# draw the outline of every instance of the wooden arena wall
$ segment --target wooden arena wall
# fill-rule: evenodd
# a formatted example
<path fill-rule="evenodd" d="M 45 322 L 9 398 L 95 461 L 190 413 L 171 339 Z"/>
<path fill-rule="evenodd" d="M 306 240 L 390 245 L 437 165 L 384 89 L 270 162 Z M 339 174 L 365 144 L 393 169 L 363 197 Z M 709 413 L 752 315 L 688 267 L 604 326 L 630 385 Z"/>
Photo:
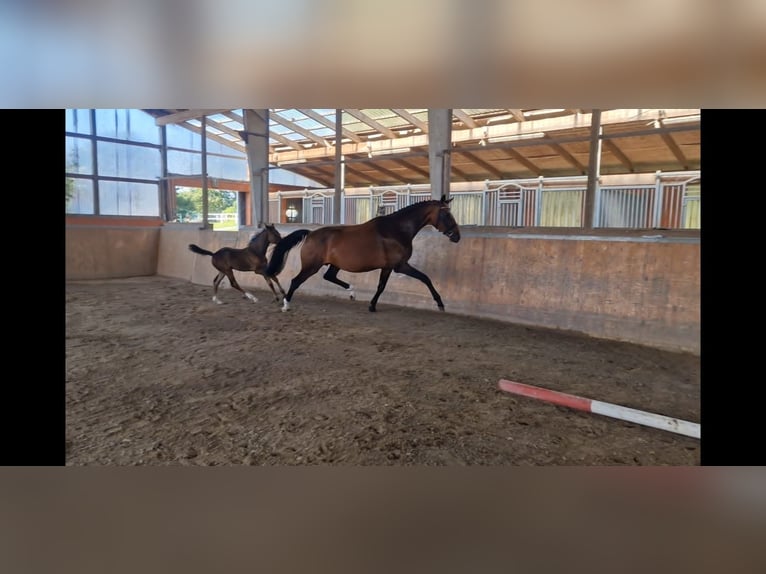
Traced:
<path fill-rule="evenodd" d="M 67 216 L 65 231 L 65 280 L 102 279 L 156 275 L 157 267 L 162 220 L 157 218 L 92 216 Z"/>
<path fill-rule="evenodd" d="M 579 332 L 596 337 L 629 342 L 675 351 L 700 352 L 700 244 L 698 232 L 662 232 L 599 230 L 590 231 L 553 229 L 517 230 L 464 226 L 460 243 L 452 243 L 433 229 L 423 229 L 415 239 L 411 264 L 429 275 L 443 299 L 447 312 L 477 316 L 522 324 Z M 158 275 L 182 279 L 211 287 L 216 273 L 208 256 L 197 255 L 187 250 L 190 242 L 212 251 L 224 246 L 245 247 L 253 231 L 201 231 L 198 224 L 162 223 L 156 220 L 129 223 L 106 219 L 82 223 L 69 218 L 66 230 L 66 280 L 79 280 Z M 425 285 L 415 279 L 393 273 L 377 307 L 382 313 L 389 304 L 437 310 Z M 292 300 L 296 308 L 304 295 L 348 296 L 342 289 L 321 279 L 323 269 L 301 286 Z M 339 277 L 353 284 L 359 301 L 368 302 L 376 290 L 379 272 L 353 274 L 341 271 Z M 270 302 L 271 293 L 261 276 L 237 272 L 239 284 L 256 292 L 261 301 L 252 307 L 254 314 Z M 291 251 L 280 280 L 286 290 L 299 268 L 299 246 Z M 223 282 L 221 296 L 226 302 L 239 296 Z M 276 225 L 283 236 L 300 227 L 317 226 Z"/>

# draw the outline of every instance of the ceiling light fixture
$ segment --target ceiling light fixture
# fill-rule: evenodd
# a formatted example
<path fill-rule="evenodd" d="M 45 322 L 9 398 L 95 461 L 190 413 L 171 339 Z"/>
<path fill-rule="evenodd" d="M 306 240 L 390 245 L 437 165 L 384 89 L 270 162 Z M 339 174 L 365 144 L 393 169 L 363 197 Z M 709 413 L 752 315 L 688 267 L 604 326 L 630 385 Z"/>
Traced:
<path fill-rule="evenodd" d="M 371 152 L 372 156 L 389 155 L 393 154 L 406 153 L 411 151 L 410 146 L 405 148 L 383 149 L 379 150 L 375 150 Z"/>
<path fill-rule="evenodd" d="M 669 118 L 662 118 L 661 121 L 662 125 L 667 125 L 687 123 L 699 122 L 702 117 L 698 114 L 694 115 L 688 116 L 681 116 Z"/>
<path fill-rule="evenodd" d="M 541 109 L 537 110 L 531 110 L 522 113 L 526 117 L 534 117 L 534 116 L 551 114 L 560 113 L 566 111 L 565 109 Z"/>
<path fill-rule="evenodd" d="M 503 136 L 491 137 L 487 140 L 491 143 L 496 143 L 503 142 L 524 140 L 531 139 L 539 139 L 545 137 L 546 134 L 543 132 L 533 132 L 535 133 L 518 134 Z"/>
<path fill-rule="evenodd" d="M 280 166 L 297 164 L 306 163 L 306 158 L 298 158 L 300 159 L 289 160 L 278 162 L 277 165 Z"/>

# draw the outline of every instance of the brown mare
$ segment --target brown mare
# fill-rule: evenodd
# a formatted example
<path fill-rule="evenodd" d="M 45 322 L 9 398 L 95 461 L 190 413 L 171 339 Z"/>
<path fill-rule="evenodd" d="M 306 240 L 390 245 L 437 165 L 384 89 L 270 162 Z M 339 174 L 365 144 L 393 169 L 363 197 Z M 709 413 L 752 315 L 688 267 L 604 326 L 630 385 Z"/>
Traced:
<path fill-rule="evenodd" d="M 214 253 L 192 243 L 187 247 L 196 254 L 212 256 L 212 264 L 219 271 L 213 282 L 214 292 L 212 300 L 219 305 L 223 302 L 217 298 L 218 287 L 224 276 L 228 278 L 231 286 L 243 293 L 243 296 L 257 303 L 257 297 L 239 287 L 232 270 L 243 271 L 251 271 L 263 276 L 274 294 L 277 303 L 281 300 L 274 287 L 273 282 L 275 282 L 284 298 L 285 292 L 275 276 L 271 277 L 266 273 L 267 263 L 266 252 L 269 245 L 278 243 L 282 238 L 277 229 L 272 225 L 266 224 L 263 230 L 252 237 L 247 247 L 238 249 L 225 246 Z"/>
<path fill-rule="evenodd" d="M 431 225 L 444 234 L 454 243 L 461 239 L 458 225 L 451 213 L 448 205 L 451 200 L 443 196 L 440 200 L 423 201 L 403 208 L 391 214 L 376 217 L 362 224 L 321 227 L 312 231 L 304 229 L 295 231 L 283 238 L 274 249 L 266 272 L 267 276 L 275 276 L 283 270 L 287 252 L 305 239 L 301 252 L 301 270 L 292 280 L 288 291 L 284 298 L 282 311 L 287 311 L 293 294 L 299 286 L 326 264 L 330 266 L 322 277 L 350 291 L 350 298 L 354 298 L 353 286 L 337 278 L 339 270 L 358 273 L 381 269 L 377 290 L 369 305 L 369 311 L 376 312 L 376 304 L 386 285 L 392 271 L 410 276 L 423 282 L 428 288 L 439 309 L 444 311 L 443 302 L 428 276 L 408 263 L 412 253 L 414 236 L 425 226 Z"/>

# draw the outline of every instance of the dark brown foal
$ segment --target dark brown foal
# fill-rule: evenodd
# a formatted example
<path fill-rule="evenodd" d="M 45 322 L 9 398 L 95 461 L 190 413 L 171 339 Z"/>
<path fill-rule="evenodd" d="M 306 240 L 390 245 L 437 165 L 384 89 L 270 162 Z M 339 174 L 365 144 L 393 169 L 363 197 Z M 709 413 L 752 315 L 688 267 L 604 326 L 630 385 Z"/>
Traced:
<path fill-rule="evenodd" d="M 191 251 L 198 254 L 211 256 L 213 266 L 219 271 L 213 282 L 214 292 L 212 300 L 219 305 L 223 303 L 217 296 L 218 288 L 224 277 L 228 278 L 231 286 L 253 302 L 257 302 L 257 298 L 251 293 L 241 288 L 235 279 L 233 271 L 251 271 L 259 275 L 263 276 L 274 294 L 276 302 L 280 302 L 280 297 L 274 286 L 275 282 L 283 298 L 286 294 L 275 276 L 271 276 L 266 273 L 267 265 L 266 251 L 270 244 L 277 244 L 282 238 L 277 229 L 272 225 L 266 224 L 263 230 L 256 235 L 252 237 L 247 247 L 238 249 L 228 247 L 224 247 L 213 253 L 194 244 L 188 246 Z"/>

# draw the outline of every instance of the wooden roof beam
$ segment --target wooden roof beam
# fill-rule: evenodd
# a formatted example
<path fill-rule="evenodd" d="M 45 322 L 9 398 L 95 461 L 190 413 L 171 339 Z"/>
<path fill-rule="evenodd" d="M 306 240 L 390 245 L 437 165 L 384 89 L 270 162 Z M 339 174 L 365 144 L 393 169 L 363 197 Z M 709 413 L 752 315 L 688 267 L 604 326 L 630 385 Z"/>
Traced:
<path fill-rule="evenodd" d="M 336 127 L 334 122 L 329 120 L 325 117 L 311 109 L 297 109 L 302 113 L 308 117 L 335 131 Z M 357 143 L 362 143 L 362 138 L 350 130 L 343 128 L 342 131 L 342 135 Z"/>
<path fill-rule="evenodd" d="M 228 111 L 229 110 L 217 109 L 187 109 L 155 118 L 155 125 L 160 126 L 185 122 L 191 119 L 199 119 L 204 116 L 212 115 Z"/>
<path fill-rule="evenodd" d="M 395 139 L 396 135 L 393 131 L 376 121 L 357 109 L 344 109 L 345 112 L 383 134 L 390 139 Z"/>
<path fill-rule="evenodd" d="M 453 115 L 461 121 L 465 125 L 469 128 L 475 128 L 478 124 L 474 121 L 472 117 L 461 109 L 453 109 L 452 111 Z"/>
<path fill-rule="evenodd" d="M 326 173 L 318 166 L 313 166 L 310 164 L 294 164 L 296 165 L 280 166 L 280 168 L 295 173 L 299 175 L 318 182 L 328 188 L 329 188 L 334 186 L 334 180 L 331 175 Z"/>
<path fill-rule="evenodd" d="M 227 134 L 237 138 L 238 143 L 242 141 L 242 134 L 238 131 L 218 122 L 206 118 L 206 123 L 208 127 L 212 127 L 221 131 Z"/>
<path fill-rule="evenodd" d="M 631 173 L 635 172 L 635 168 L 630 160 L 621 150 L 614 142 L 608 139 L 602 139 L 603 146 L 619 160 Z"/>
<path fill-rule="evenodd" d="M 205 130 L 206 137 L 228 147 L 244 153 L 247 150 L 244 144 L 240 139 L 234 142 Z M 195 126 L 187 122 L 181 122 L 179 125 L 202 136 L 202 130 L 201 126 Z"/>
<path fill-rule="evenodd" d="M 468 181 L 470 179 L 468 175 L 464 172 L 458 168 L 451 164 L 450 165 L 451 172 L 455 173 L 458 177 L 462 178 L 464 181 Z"/>
<path fill-rule="evenodd" d="M 581 164 L 565 149 L 559 144 L 550 142 L 546 144 L 553 149 L 569 163 L 573 166 L 580 171 L 581 175 L 586 175 L 588 169 Z"/>
<path fill-rule="evenodd" d="M 357 177 L 363 181 L 363 182 L 374 183 L 368 174 L 355 169 L 346 164 L 344 168 L 346 172 L 351 174 Z"/>
<path fill-rule="evenodd" d="M 295 141 L 270 131 L 269 137 L 275 140 L 284 145 L 286 145 L 298 151 L 302 151 L 305 149 L 300 144 Z M 281 153 L 275 151 L 272 153 Z"/>
<path fill-rule="evenodd" d="M 399 174 L 393 171 L 387 169 L 370 160 L 364 160 L 361 162 L 373 169 L 382 173 L 397 181 L 404 183 L 410 183 Z"/>
<path fill-rule="evenodd" d="M 270 130 L 269 137 L 277 141 L 282 144 L 292 148 L 297 151 L 303 151 L 304 148 L 296 142 L 285 137 L 275 133 Z M 223 115 L 244 125 L 244 120 L 242 116 L 232 111 L 223 112 Z"/>
<path fill-rule="evenodd" d="M 423 133 L 428 134 L 428 124 L 419 119 L 413 114 L 412 114 L 405 109 L 390 109 L 395 113 L 404 119 L 408 121 L 414 126 L 420 129 Z"/>
<path fill-rule="evenodd" d="M 494 175 L 498 179 L 503 179 L 503 173 L 497 169 L 493 166 L 487 162 L 479 158 L 474 154 L 470 152 L 466 151 L 461 151 L 458 149 L 453 149 L 452 154 L 459 153 L 470 160 L 483 168 L 487 171 Z"/>
<path fill-rule="evenodd" d="M 520 123 L 525 121 L 525 118 L 522 110 L 520 109 L 508 109 L 508 110 L 515 119 Z"/>
<path fill-rule="evenodd" d="M 689 163 L 678 146 L 675 141 L 670 134 L 666 133 L 662 133 L 661 137 L 664 142 L 671 151 L 682 166 L 684 170 L 689 170 Z"/>
<path fill-rule="evenodd" d="M 530 171 L 539 177 L 543 173 L 541 169 L 515 149 L 513 148 L 506 148 L 501 150 L 512 158 L 518 161 L 523 165 Z"/>
<path fill-rule="evenodd" d="M 410 170 L 415 172 L 429 180 L 430 178 L 430 172 L 419 167 L 409 162 L 402 159 L 397 159 L 397 163 L 405 167 Z"/>
<path fill-rule="evenodd" d="M 330 147 L 328 142 L 323 138 L 316 135 L 312 132 L 281 116 L 275 112 L 271 112 L 268 116 L 276 122 L 298 133 L 320 145 L 326 147 Z"/>

